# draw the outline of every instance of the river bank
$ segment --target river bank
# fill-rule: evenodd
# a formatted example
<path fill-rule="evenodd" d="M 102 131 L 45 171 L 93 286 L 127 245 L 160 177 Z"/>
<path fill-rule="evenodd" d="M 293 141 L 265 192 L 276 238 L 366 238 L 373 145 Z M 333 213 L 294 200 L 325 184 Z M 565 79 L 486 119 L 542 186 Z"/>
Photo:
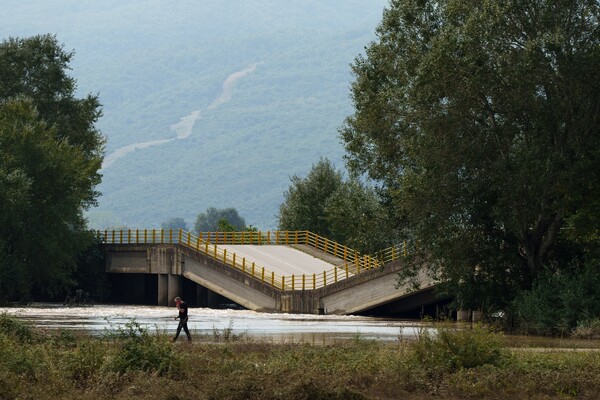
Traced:
<path fill-rule="evenodd" d="M 504 337 L 479 326 L 458 330 L 451 326 L 437 325 L 435 335 L 423 331 L 415 340 L 379 341 L 356 338 L 338 344 L 314 346 L 308 343 L 274 342 L 235 335 L 227 329 L 214 330 L 212 343 L 171 343 L 170 336 L 150 331 L 133 321 L 101 337 L 65 330 L 38 331 L 15 317 L 0 314 L 0 398 L 73 399 L 264 399 L 464 399 L 550 399 L 559 398 L 596 399 L 600 390 L 600 353 L 596 351 L 531 351 L 508 346 Z"/>

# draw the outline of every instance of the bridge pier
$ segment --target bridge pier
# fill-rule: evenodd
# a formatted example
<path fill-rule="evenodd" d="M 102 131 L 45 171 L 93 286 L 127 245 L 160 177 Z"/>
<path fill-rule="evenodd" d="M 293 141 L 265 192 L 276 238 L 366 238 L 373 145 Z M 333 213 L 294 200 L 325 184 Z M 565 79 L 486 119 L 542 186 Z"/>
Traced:
<path fill-rule="evenodd" d="M 169 274 L 158 274 L 158 282 L 157 305 L 162 306 L 169 306 L 174 305 L 174 298 L 177 296 L 181 296 L 182 285 L 181 282 L 181 278 L 179 275 Z"/>

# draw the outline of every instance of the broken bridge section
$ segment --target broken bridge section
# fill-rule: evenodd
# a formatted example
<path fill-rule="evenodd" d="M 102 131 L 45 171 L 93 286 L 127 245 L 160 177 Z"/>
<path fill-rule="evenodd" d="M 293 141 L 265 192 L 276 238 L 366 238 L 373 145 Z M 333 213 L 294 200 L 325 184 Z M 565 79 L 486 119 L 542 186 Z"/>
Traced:
<path fill-rule="evenodd" d="M 249 309 L 257 311 L 320 314 L 355 314 L 391 303 L 403 302 L 411 307 L 419 307 L 419 302 L 432 302 L 431 296 L 422 296 L 434 286 L 424 274 L 419 277 L 423 290 L 407 294 L 407 288 L 397 288 L 397 274 L 402 268 L 407 249 L 405 244 L 387 249 L 375 257 L 358 253 L 344 246 L 306 231 L 282 232 L 216 232 L 194 235 L 188 232 L 155 230 L 101 232 L 106 258 L 106 271 L 111 274 L 154 275 L 149 291 L 156 290 L 157 305 L 172 305 L 173 298 L 189 290 L 189 282 L 197 283 L 196 291 L 207 290 Z"/>

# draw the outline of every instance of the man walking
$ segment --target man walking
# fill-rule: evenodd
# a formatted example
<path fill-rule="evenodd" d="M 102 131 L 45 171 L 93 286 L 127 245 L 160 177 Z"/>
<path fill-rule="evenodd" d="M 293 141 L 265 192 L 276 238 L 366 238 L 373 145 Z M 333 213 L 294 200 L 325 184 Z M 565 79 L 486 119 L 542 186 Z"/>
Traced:
<path fill-rule="evenodd" d="M 187 336 L 188 342 L 191 342 L 191 336 L 187 325 L 188 319 L 188 305 L 180 297 L 176 297 L 174 300 L 179 313 L 175 320 L 179 319 L 179 323 L 177 329 L 175 337 L 173 339 L 173 343 L 177 340 L 182 328 L 185 332 Z"/>

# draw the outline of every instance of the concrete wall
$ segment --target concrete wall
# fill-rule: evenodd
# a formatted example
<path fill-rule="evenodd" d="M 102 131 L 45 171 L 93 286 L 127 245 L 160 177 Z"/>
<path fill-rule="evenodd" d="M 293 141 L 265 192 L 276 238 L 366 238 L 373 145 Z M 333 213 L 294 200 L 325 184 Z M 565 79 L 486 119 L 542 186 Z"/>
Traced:
<path fill-rule="evenodd" d="M 223 296 L 228 298 L 242 306 L 249 309 L 259 311 L 267 311 L 274 312 L 279 310 L 278 301 L 279 296 L 276 290 L 269 288 L 244 274 L 240 271 L 224 265 L 217 261 L 201 254 L 192 254 L 186 253 L 184 259 L 182 270 L 182 275 L 187 278 Z"/>

